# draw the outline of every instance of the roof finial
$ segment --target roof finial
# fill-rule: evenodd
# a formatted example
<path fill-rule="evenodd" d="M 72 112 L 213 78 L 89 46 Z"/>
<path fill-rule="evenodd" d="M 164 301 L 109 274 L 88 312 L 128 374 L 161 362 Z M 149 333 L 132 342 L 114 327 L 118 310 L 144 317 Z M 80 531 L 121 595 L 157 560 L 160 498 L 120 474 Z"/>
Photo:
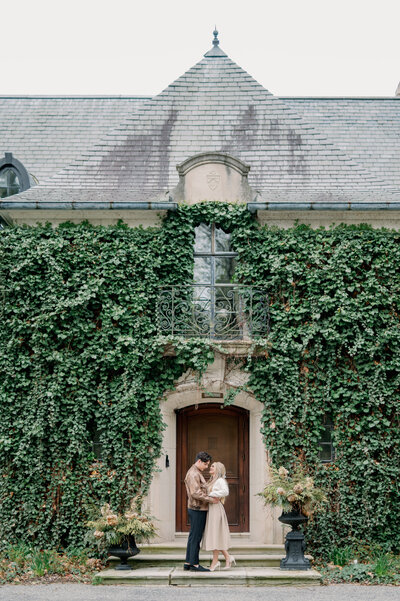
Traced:
<path fill-rule="evenodd" d="M 213 32 L 214 37 L 213 42 L 213 46 L 204 56 L 208 58 L 225 57 L 227 56 L 225 52 L 219 47 L 218 32 L 215 24 L 215 28 Z"/>
<path fill-rule="evenodd" d="M 218 32 L 215 24 L 215 28 L 213 32 L 214 37 L 213 44 L 215 46 L 219 46 L 219 41 L 217 35 L 218 37 Z"/>

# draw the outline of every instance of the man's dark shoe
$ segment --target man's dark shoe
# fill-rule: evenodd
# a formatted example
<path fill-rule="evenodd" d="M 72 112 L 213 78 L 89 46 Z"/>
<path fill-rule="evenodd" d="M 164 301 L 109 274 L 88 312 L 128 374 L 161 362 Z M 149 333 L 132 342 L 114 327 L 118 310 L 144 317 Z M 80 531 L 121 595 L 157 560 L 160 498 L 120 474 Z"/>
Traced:
<path fill-rule="evenodd" d="M 185 571 L 189 571 L 191 567 L 191 565 L 189 564 L 184 563 L 183 570 Z"/>
<path fill-rule="evenodd" d="M 197 566 L 198 567 L 192 565 L 191 567 L 190 565 L 190 571 L 199 572 L 210 572 L 210 570 L 209 569 L 202 566 L 201 565 Z"/>

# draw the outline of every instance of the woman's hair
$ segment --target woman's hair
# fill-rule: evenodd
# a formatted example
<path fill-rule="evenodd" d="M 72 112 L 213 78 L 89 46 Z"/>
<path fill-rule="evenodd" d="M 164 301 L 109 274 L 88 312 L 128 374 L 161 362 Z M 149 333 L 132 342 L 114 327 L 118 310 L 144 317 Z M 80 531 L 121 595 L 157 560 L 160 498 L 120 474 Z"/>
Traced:
<path fill-rule="evenodd" d="M 213 462 L 212 465 L 214 465 L 215 469 L 214 473 L 207 484 L 207 487 L 210 492 L 211 490 L 213 485 L 218 478 L 225 478 L 226 476 L 226 469 L 223 463 L 219 462 Z"/>

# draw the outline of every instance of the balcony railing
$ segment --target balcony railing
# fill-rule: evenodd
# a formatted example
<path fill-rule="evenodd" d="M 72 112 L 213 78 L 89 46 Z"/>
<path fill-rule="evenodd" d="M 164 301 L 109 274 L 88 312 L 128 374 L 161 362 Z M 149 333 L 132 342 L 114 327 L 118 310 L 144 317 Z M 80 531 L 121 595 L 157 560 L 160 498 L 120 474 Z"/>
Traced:
<path fill-rule="evenodd" d="M 187 337 L 201 337 L 219 340 L 251 340 L 255 338 L 263 337 L 267 334 L 269 325 L 268 298 L 266 292 L 252 287 L 232 284 L 218 285 L 196 285 L 165 287 L 160 290 L 157 309 L 157 318 L 159 333 L 166 335 L 173 335 Z"/>

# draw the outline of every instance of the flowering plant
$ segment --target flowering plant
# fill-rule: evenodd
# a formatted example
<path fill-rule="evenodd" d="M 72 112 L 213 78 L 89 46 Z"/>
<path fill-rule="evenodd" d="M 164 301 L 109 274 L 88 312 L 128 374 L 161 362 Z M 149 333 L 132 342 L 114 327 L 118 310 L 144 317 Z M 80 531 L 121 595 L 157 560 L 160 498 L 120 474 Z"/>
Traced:
<path fill-rule="evenodd" d="M 271 481 L 260 494 L 264 499 L 265 503 L 275 506 L 281 506 L 283 510 L 292 510 L 297 511 L 308 517 L 317 511 L 321 511 L 327 499 L 322 489 L 315 487 L 313 478 L 305 474 L 303 470 L 300 466 L 295 469 L 291 475 L 288 470 L 282 466 L 278 469 L 271 466 Z"/>
<path fill-rule="evenodd" d="M 142 497 L 138 495 L 132 499 L 129 509 L 122 513 L 115 513 L 107 502 L 100 509 L 100 515 L 94 519 L 87 522 L 87 527 L 92 530 L 91 534 L 101 548 L 107 548 L 111 546 L 120 544 L 129 538 L 129 536 L 134 536 L 136 542 L 147 541 L 156 535 L 156 529 L 151 517 L 141 511 Z"/>

